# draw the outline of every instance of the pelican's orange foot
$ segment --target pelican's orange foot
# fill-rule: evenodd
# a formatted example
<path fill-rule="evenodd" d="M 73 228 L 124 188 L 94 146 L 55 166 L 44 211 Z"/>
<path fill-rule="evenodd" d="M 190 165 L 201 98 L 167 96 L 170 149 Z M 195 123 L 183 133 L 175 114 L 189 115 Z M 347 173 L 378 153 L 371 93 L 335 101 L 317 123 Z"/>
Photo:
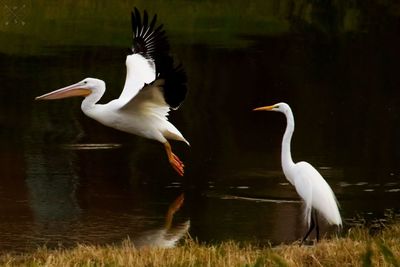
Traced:
<path fill-rule="evenodd" d="M 170 156 L 169 161 L 171 165 L 177 173 L 181 176 L 185 175 L 184 174 L 184 164 L 182 162 L 175 154 L 171 153 L 171 158 Z"/>
<path fill-rule="evenodd" d="M 179 157 L 175 155 L 172 151 L 170 144 L 168 142 L 164 143 L 164 144 L 168 158 L 169 161 L 174 170 L 181 176 L 185 175 L 184 174 L 184 166 L 183 162 L 179 159 Z"/>

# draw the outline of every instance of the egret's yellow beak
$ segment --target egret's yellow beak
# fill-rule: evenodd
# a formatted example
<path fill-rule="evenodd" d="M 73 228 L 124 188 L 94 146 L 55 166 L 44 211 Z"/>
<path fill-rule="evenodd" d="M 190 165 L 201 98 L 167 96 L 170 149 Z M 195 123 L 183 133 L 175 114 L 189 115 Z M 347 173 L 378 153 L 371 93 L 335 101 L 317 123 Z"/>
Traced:
<path fill-rule="evenodd" d="M 82 88 L 84 87 L 81 83 L 77 83 L 51 92 L 37 97 L 36 96 L 35 100 L 48 100 L 59 99 L 76 96 L 88 96 L 91 92 L 91 90 L 86 88 Z"/>
<path fill-rule="evenodd" d="M 253 111 L 271 111 L 275 106 L 276 105 L 273 105 L 269 106 L 260 107 L 253 109 Z"/>

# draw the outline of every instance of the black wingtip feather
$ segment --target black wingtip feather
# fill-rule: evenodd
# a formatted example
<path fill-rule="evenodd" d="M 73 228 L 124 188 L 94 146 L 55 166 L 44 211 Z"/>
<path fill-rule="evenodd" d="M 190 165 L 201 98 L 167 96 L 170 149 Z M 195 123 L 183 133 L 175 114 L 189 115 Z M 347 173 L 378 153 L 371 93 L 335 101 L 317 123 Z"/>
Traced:
<path fill-rule="evenodd" d="M 150 27 L 150 29 L 154 28 L 157 18 L 157 14 L 154 15 L 149 27 Z"/>
<path fill-rule="evenodd" d="M 146 10 L 144 10 L 143 21 L 143 27 L 145 30 L 148 26 L 148 14 Z"/>
<path fill-rule="evenodd" d="M 138 29 L 138 32 L 141 27 L 142 27 L 141 22 L 141 16 L 139 11 L 136 7 L 135 10 L 135 17 L 137 25 L 136 24 L 137 28 L 134 30 Z"/>
<path fill-rule="evenodd" d="M 187 90 L 186 84 L 187 80 L 186 74 L 181 64 L 174 68 L 173 58 L 169 54 L 169 45 L 163 23 L 157 26 L 157 16 L 155 13 L 149 25 L 149 16 L 146 10 L 144 10 L 142 18 L 138 9 L 135 7 L 133 12 L 131 13 L 133 37 L 133 45 L 132 49 L 133 53 L 139 53 L 147 58 L 151 58 L 154 62 L 156 67 L 157 79 L 164 79 L 165 81 L 163 89 L 164 97 L 169 106 L 174 109 L 178 108 L 186 96 Z"/>
<path fill-rule="evenodd" d="M 178 108 L 185 98 L 187 93 L 187 87 L 186 85 L 187 81 L 187 77 L 182 65 L 181 63 L 176 67 L 173 66 L 173 57 L 168 56 L 163 59 L 163 64 L 158 66 L 157 71 L 159 74 L 158 78 L 166 80 L 163 87 L 163 91 L 165 100 L 171 108 L 176 109 Z"/>
<path fill-rule="evenodd" d="M 139 53 L 146 57 L 151 58 L 157 62 L 158 57 L 165 55 L 169 53 L 169 44 L 162 24 L 156 27 L 157 17 L 158 16 L 154 15 L 149 25 L 149 16 L 146 10 L 143 11 L 143 18 L 138 10 L 135 6 L 131 16 L 132 22 L 131 20 L 133 35 L 133 45 L 132 49 L 133 53 Z"/>

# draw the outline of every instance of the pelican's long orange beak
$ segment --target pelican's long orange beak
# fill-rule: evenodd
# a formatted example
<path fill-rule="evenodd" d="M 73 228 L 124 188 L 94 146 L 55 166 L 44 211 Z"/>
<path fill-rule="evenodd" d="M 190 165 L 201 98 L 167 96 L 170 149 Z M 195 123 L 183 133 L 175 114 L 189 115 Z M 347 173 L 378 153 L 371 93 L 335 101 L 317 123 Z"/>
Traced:
<path fill-rule="evenodd" d="M 271 111 L 275 106 L 276 105 L 270 105 L 272 106 L 267 106 L 259 107 L 252 110 L 254 111 Z"/>
<path fill-rule="evenodd" d="M 84 88 L 84 85 L 80 82 L 75 84 L 59 89 L 43 95 L 36 97 L 35 100 L 49 100 L 66 98 L 76 96 L 87 96 L 91 93 L 91 89 Z"/>

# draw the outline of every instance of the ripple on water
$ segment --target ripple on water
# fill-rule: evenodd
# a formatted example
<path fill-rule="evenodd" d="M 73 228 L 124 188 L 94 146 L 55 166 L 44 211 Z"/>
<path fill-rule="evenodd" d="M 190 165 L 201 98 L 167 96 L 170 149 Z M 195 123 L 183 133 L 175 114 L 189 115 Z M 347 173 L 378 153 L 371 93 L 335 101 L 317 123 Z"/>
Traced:
<path fill-rule="evenodd" d="M 396 193 L 400 192 L 400 188 L 395 188 L 391 189 L 385 190 L 385 192 Z"/>
<path fill-rule="evenodd" d="M 91 143 L 87 144 L 64 144 L 63 143 L 62 148 L 72 150 L 97 150 L 112 149 L 116 149 L 121 147 L 122 146 L 121 144 L 111 143 Z"/>
<path fill-rule="evenodd" d="M 366 192 L 372 192 L 376 190 L 374 189 L 369 188 L 367 189 L 362 190 Z"/>

